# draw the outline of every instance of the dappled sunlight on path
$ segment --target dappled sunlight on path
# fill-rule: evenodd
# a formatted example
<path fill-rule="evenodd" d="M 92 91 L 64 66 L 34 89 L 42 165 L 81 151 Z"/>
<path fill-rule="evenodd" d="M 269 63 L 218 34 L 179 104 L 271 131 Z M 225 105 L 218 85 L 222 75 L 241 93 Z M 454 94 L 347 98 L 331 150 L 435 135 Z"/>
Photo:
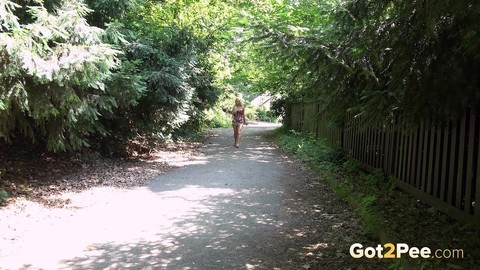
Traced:
<path fill-rule="evenodd" d="M 348 223 L 355 224 L 354 219 L 338 220 L 339 213 L 349 212 L 341 207 L 334 209 L 327 209 L 320 205 L 309 204 L 302 195 L 315 196 L 314 189 L 325 190 L 323 185 L 306 174 L 262 136 L 276 126 L 251 125 L 245 128 L 241 148 L 234 148 L 231 129 L 215 129 L 197 156 L 180 162 L 186 162 L 180 168 L 160 176 L 148 186 L 131 189 L 97 188 L 80 193 L 70 193 L 62 195 L 71 202 L 66 209 L 48 209 L 27 201 L 22 209 L 11 207 L 3 210 L 0 214 L 8 214 L 9 220 L 0 219 L 0 230 L 18 230 L 16 239 L 0 239 L 0 268 L 5 269 L 294 269 L 318 264 L 321 258 L 328 258 L 327 265 L 337 257 L 346 257 L 342 247 L 337 247 L 335 242 L 342 237 L 338 232 Z"/>

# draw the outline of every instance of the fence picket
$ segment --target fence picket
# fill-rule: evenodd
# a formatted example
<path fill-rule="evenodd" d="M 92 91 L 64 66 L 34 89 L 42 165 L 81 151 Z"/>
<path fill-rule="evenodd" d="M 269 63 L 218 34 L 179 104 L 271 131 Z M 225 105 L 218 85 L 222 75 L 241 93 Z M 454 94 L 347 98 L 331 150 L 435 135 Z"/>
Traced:
<path fill-rule="evenodd" d="M 349 113 L 345 114 L 346 120 L 342 126 L 330 126 L 328 116 L 321 109 L 321 103 L 302 103 L 293 104 L 287 111 L 291 113 L 290 120 L 291 127 L 298 131 L 310 133 L 314 131 L 316 138 L 324 138 L 330 145 L 343 148 L 350 157 L 363 163 L 368 169 L 377 168 L 382 170 L 387 176 L 395 178 L 398 186 L 410 193 L 420 197 L 433 205 L 440 207 L 444 211 L 457 218 L 475 218 L 475 222 L 480 222 L 480 209 L 477 202 L 480 198 L 480 119 L 475 110 L 466 113 L 463 118 L 455 122 L 450 122 L 444 126 L 440 126 L 429 121 L 421 121 L 417 127 L 410 129 L 403 127 L 396 129 L 387 126 L 363 127 L 364 120 Z"/>
<path fill-rule="evenodd" d="M 418 156 L 417 165 L 418 163 L 417 167 L 416 171 L 417 171 L 415 183 L 415 187 L 422 189 L 422 183 L 424 180 L 423 173 L 422 173 L 425 167 L 424 165 L 423 167 L 423 157 L 425 157 L 424 139 L 426 131 L 425 123 L 423 120 L 420 127 L 419 140 L 419 145 L 417 154 Z"/>
<path fill-rule="evenodd" d="M 359 123 L 358 125 L 359 120 L 355 118 L 355 136 L 356 140 L 355 147 L 355 159 L 360 160 L 359 155 L 360 157 L 360 138 L 361 134 L 359 130 Z"/>
<path fill-rule="evenodd" d="M 433 183 L 433 193 L 432 195 L 438 198 L 439 198 L 439 191 L 440 181 L 439 174 L 441 169 L 443 169 L 441 165 L 442 148 L 441 147 L 442 143 L 441 139 L 442 133 L 440 127 L 436 127 L 436 140 L 434 168 Z"/>
<path fill-rule="evenodd" d="M 434 157 L 435 151 L 434 153 L 435 139 L 436 127 L 432 124 L 430 128 L 429 148 L 428 161 L 428 166 L 426 178 L 426 190 L 425 190 L 428 194 L 432 194 L 432 187 L 433 181 L 432 176 L 434 168 Z"/>
<path fill-rule="evenodd" d="M 431 130 L 431 124 L 426 122 L 425 127 L 424 134 L 423 138 L 424 138 L 423 142 L 423 146 L 422 155 L 423 153 L 421 176 L 421 180 L 420 189 L 425 192 L 428 179 L 427 178 L 428 162 L 429 156 L 428 158 L 429 150 L 429 141 L 428 141 Z"/>
<path fill-rule="evenodd" d="M 400 146 L 399 144 L 398 153 L 398 161 L 395 163 L 397 168 L 396 171 L 396 178 L 405 180 L 404 175 L 404 171 L 405 171 L 407 167 L 406 162 L 406 157 L 407 153 L 406 151 L 408 146 L 407 141 L 407 137 L 403 128 L 401 128 L 398 132 L 399 140 Z"/>
<path fill-rule="evenodd" d="M 459 146 L 458 148 L 459 150 L 457 168 L 456 188 L 455 205 L 458 208 L 462 208 L 462 190 L 463 186 L 464 164 L 465 139 L 466 133 L 466 120 L 464 117 L 461 121 L 460 131 Z"/>
<path fill-rule="evenodd" d="M 468 150 L 467 159 L 467 166 L 465 185 L 465 191 L 464 195 L 465 201 L 465 212 L 470 213 L 472 205 L 472 185 L 474 180 L 473 177 L 473 170 L 474 154 L 475 132 L 475 111 L 471 110 L 469 117 L 469 126 L 468 139 L 467 152 Z"/>
<path fill-rule="evenodd" d="M 444 128 L 443 135 L 443 147 L 442 164 L 440 191 L 440 200 L 445 201 L 447 197 L 446 192 L 447 194 L 447 190 L 446 188 L 448 184 L 447 182 L 448 180 L 447 171 L 448 161 L 447 157 L 449 156 L 449 150 L 448 146 L 449 144 L 449 140 L 450 124 L 449 124 Z"/>
<path fill-rule="evenodd" d="M 409 181 L 410 185 L 415 186 L 416 172 L 416 170 L 418 170 L 417 162 L 416 162 L 418 154 L 417 152 L 418 140 L 418 135 L 420 127 L 418 127 L 415 131 L 414 129 L 412 144 L 413 144 L 413 148 L 411 156 L 412 156 L 411 169 L 410 175 L 410 179 Z"/>
<path fill-rule="evenodd" d="M 475 180 L 475 185 L 476 189 L 475 194 L 475 200 L 474 213 L 475 217 L 480 219 L 480 205 L 479 207 L 480 201 L 480 153 L 480 132 L 478 132 L 478 144 L 476 150 L 478 156 L 477 159 L 476 172 L 477 174 Z M 480 126 L 480 123 L 477 125 Z"/>
<path fill-rule="evenodd" d="M 448 195 L 448 202 L 453 205 L 455 205 L 454 201 L 454 188 L 455 162 L 458 151 L 456 150 L 458 150 L 456 142 L 457 142 L 457 137 L 458 123 L 456 123 L 456 124 L 452 126 L 451 132 L 450 149 L 449 170 L 448 187 L 447 185 Z"/>

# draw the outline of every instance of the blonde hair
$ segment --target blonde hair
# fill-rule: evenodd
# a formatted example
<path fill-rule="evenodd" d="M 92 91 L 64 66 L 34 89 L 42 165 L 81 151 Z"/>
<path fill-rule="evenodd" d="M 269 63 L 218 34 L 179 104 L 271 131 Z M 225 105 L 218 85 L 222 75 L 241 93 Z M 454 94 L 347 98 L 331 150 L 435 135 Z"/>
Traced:
<path fill-rule="evenodd" d="M 235 106 L 237 106 L 237 101 L 240 105 L 239 106 L 243 107 L 243 103 L 241 99 L 237 97 L 235 100 Z"/>

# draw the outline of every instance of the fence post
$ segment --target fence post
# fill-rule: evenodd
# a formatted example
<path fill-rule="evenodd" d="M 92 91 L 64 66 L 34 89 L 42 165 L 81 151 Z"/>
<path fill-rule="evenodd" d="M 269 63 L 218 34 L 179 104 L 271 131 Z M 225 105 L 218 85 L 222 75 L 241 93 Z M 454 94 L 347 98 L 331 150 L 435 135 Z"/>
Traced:
<path fill-rule="evenodd" d="M 386 132 L 385 144 L 387 148 L 387 153 L 384 160 L 386 169 L 385 170 L 388 178 L 389 176 L 394 175 L 394 171 L 395 167 L 394 164 L 394 160 L 398 167 L 397 157 L 398 158 L 400 154 L 399 151 L 402 151 L 402 149 L 399 149 L 400 132 L 394 127 L 390 125 L 386 127 Z"/>
<path fill-rule="evenodd" d="M 301 115 L 300 128 L 300 132 L 303 133 L 304 133 L 304 128 L 305 112 L 305 103 L 303 97 L 301 100 Z"/>

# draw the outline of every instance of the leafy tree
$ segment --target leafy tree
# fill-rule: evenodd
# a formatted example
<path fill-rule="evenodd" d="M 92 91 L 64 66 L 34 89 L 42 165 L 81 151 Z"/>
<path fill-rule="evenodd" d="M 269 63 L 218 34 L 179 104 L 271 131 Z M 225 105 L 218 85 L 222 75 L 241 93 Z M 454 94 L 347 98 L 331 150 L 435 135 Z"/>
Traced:
<path fill-rule="evenodd" d="M 63 2 L 52 14 L 40 2 L 27 8 L 30 17 L 22 21 L 14 13 L 21 6 L 10 1 L 2 0 L 0 4 L 0 53 L 1 57 L 0 72 L 0 136 L 7 141 L 18 134 L 35 140 L 46 141 L 48 149 L 57 150 L 67 150 L 88 145 L 86 135 L 104 131 L 98 124 L 98 117 L 101 110 L 109 111 L 117 105 L 116 100 L 105 92 L 105 82 L 111 75 L 110 70 L 118 66 L 117 56 L 119 52 L 115 50 L 109 45 L 102 42 L 103 30 L 86 24 L 85 16 L 89 11 L 81 1 Z"/>
<path fill-rule="evenodd" d="M 108 9 L 97 8 L 92 17 L 96 18 L 96 24 L 108 25 L 107 32 L 114 32 L 112 36 L 108 41 L 113 43 L 123 51 L 122 64 L 127 66 L 120 78 L 136 76 L 138 82 L 133 84 L 127 80 L 122 80 L 120 85 L 106 83 L 111 88 L 123 88 L 142 89 L 139 96 L 127 96 L 129 101 L 136 101 L 110 114 L 104 114 L 101 118 L 103 125 L 107 127 L 110 135 L 103 139 L 97 140 L 103 147 L 107 146 L 106 152 L 117 152 L 118 148 L 116 144 L 124 142 L 138 135 L 157 138 L 167 138 L 174 132 L 188 124 L 194 129 L 198 128 L 203 117 L 203 111 L 213 105 L 217 99 L 218 91 L 213 85 L 213 76 L 210 65 L 207 60 L 209 48 L 209 39 L 196 34 L 193 27 L 188 24 L 183 25 L 176 21 L 162 19 L 167 17 L 172 19 L 180 11 L 175 5 L 165 5 L 152 1 L 145 1 L 143 5 L 130 7 L 126 13 L 113 12 L 111 15 Z M 92 7 L 109 7 L 112 1 L 105 0 L 100 2 L 92 1 Z M 122 19 L 122 24 L 118 23 L 117 19 Z M 105 14 L 95 15 L 100 12 Z"/>
<path fill-rule="evenodd" d="M 272 13 L 280 19 L 261 18 L 252 25 L 250 35 L 267 58 L 262 58 L 263 68 L 268 74 L 266 79 L 271 88 L 287 94 L 292 98 L 321 99 L 326 103 L 326 110 L 340 122 L 347 111 L 351 111 L 371 123 L 390 123 L 398 119 L 412 125 L 423 119 L 443 120 L 458 116 L 469 106 L 477 106 L 480 98 L 479 84 L 478 47 L 474 45 L 479 39 L 479 18 L 480 4 L 474 1 L 439 2 L 425 1 L 362 1 L 358 0 L 338 1 L 282 1 Z"/>
<path fill-rule="evenodd" d="M 153 1 L 127 0 L 121 1 L 104 0 L 98 1 L 87 1 L 88 6 L 81 1 L 47 0 L 43 2 L 32 0 L 23 0 L 16 3 L 0 0 L 1 38 L 0 44 L 2 89 L 0 87 L 0 137 L 8 141 L 17 136 L 25 136 L 41 142 L 45 141 L 50 150 L 63 151 L 89 146 L 93 140 L 95 148 L 105 148 L 105 153 L 117 152 L 114 148 L 139 135 L 143 136 L 166 137 L 186 124 L 198 129 L 205 111 L 215 103 L 219 94 L 218 88 L 214 86 L 214 75 L 209 56 L 214 39 L 212 25 L 206 33 L 202 29 L 203 25 L 195 21 L 179 20 L 183 12 L 200 16 L 208 11 L 204 1 L 200 6 L 193 1 L 178 2 L 174 5 Z M 158 20 L 169 16 L 169 21 Z"/>

